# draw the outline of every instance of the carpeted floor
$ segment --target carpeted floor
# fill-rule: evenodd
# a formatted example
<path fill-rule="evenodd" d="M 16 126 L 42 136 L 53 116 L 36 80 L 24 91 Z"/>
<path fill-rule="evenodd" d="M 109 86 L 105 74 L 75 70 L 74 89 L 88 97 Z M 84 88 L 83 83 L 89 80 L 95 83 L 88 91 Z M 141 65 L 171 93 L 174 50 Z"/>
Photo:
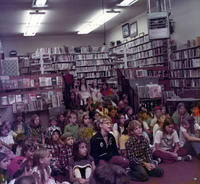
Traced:
<path fill-rule="evenodd" d="M 200 184 L 200 160 L 194 159 L 190 162 L 184 162 L 182 161 L 171 164 L 163 164 L 159 165 L 164 169 L 164 176 L 161 178 L 154 178 L 150 177 L 148 182 L 131 182 L 131 184 Z"/>

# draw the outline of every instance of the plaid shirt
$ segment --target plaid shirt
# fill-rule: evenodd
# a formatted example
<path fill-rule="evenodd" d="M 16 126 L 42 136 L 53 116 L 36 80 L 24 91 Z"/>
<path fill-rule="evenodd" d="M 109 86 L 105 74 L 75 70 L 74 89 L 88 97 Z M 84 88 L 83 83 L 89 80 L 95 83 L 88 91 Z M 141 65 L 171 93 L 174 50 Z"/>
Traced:
<path fill-rule="evenodd" d="M 69 159 L 72 158 L 72 150 L 69 146 L 65 145 L 64 145 L 60 151 L 60 159 L 59 157 L 61 167 L 63 168 L 61 169 L 65 169 L 68 170 L 69 168 Z"/>
<path fill-rule="evenodd" d="M 141 135 L 139 142 L 138 139 L 136 137 L 132 136 L 131 136 L 126 143 L 127 156 L 131 165 L 142 165 L 144 161 L 145 162 L 151 163 L 153 162 L 152 157 L 152 151 L 147 140 L 147 139 L 142 136 Z"/>
<path fill-rule="evenodd" d="M 53 167 L 55 169 L 61 169 L 61 165 L 59 161 L 60 157 L 61 153 L 60 155 L 61 149 L 61 145 L 58 143 L 53 143 L 49 145 L 46 145 L 46 148 L 50 151 L 51 159 L 51 167 Z"/>

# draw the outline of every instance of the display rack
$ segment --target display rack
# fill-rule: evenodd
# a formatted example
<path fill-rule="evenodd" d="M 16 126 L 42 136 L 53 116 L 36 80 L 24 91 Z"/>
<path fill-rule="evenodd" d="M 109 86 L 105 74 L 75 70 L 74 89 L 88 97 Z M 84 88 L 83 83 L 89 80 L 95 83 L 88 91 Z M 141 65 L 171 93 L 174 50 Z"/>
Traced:
<path fill-rule="evenodd" d="M 40 111 L 47 110 L 50 108 L 55 107 L 59 107 L 62 105 L 63 101 L 62 89 L 63 87 L 63 80 L 61 75 L 57 74 L 46 74 L 44 75 L 29 75 L 12 77 L 6 76 L 1 76 L 0 79 L 0 103 L 2 107 L 5 107 L 9 105 L 13 107 L 13 111 L 14 113 L 19 112 L 25 112 Z"/>

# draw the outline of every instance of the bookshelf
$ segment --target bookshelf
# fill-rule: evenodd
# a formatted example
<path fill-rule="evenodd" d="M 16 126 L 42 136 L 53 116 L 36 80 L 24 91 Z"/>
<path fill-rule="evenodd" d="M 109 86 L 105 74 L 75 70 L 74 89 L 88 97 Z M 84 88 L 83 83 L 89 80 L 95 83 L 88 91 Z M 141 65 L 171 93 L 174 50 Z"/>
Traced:
<path fill-rule="evenodd" d="M 86 79 L 88 84 L 93 84 L 91 83 L 95 80 L 97 80 L 98 84 L 101 85 L 103 81 L 108 80 L 111 78 L 116 76 L 116 72 L 114 69 L 112 61 L 109 56 L 108 48 L 104 47 L 81 47 L 80 49 L 80 53 L 76 53 L 75 55 L 76 65 L 76 74 L 77 79 L 81 79 L 83 76 Z"/>
<path fill-rule="evenodd" d="M 188 90 L 199 90 L 200 92 L 200 45 L 198 46 L 193 42 L 188 41 L 188 43 L 183 46 L 173 51 L 171 55 L 171 61 L 170 65 L 171 75 L 171 85 L 175 92 L 178 93 L 181 91 Z"/>
<path fill-rule="evenodd" d="M 37 49 L 35 53 L 33 53 L 28 56 L 20 56 L 19 58 L 20 74 L 22 75 L 31 74 L 29 73 L 38 74 L 42 74 L 57 73 L 61 73 L 67 69 L 69 69 L 74 72 L 76 62 L 75 61 L 74 52 L 73 48 L 67 47 L 55 47 L 53 48 L 43 48 Z"/>
<path fill-rule="evenodd" d="M 11 77 L 7 76 L 1 76 L 0 79 L 0 103 L 2 107 L 11 106 L 12 106 L 13 110 L 13 113 L 20 112 L 27 112 L 42 111 L 47 110 L 50 108 L 59 107 L 62 105 L 63 101 L 63 96 L 62 92 L 63 86 L 63 80 L 61 75 L 57 74 L 46 74 L 42 75 L 28 75 Z"/>
<path fill-rule="evenodd" d="M 118 74 L 122 75 L 127 82 L 128 80 L 130 84 L 128 88 L 133 91 L 134 95 L 133 104 L 135 107 L 135 111 L 137 112 L 139 105 L 143 105 L 151 109 L 152 104 L 162 103 L 162 95 L 158 98 L 152 98 L 147 95 L 145 98 L 141 97 L 141 90 L 137 89 L 147 89 L 147 85 L 153 85 L 162 86 L 162 90 L 170 90 L 170 82 L 169 84 L 170 75 L 168 63 L 168 39 L 150 40 L 148 34 L 146 35 L 142 35 L 137 38 L 130 41 L 124 43 L 118 46 L 111 48 L 111 55 L 116 57 L 116 61 L 120 60 L 124 62 L 124 64 L 119 70 Z M 117 82 L 124 86 L 124 82 Z M 121 89 L 125 89 L 122 85 Z M 145 94 L 147 93 L 142 93 Z"/>

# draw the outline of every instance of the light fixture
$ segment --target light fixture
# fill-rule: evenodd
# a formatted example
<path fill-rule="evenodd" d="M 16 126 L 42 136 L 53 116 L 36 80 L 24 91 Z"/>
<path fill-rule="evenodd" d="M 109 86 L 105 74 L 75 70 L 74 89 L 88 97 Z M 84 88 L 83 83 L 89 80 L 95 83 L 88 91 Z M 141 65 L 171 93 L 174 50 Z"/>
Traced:
<path fill-rule="evenodd" d="M 37 32 L 39 28 L 41 22 L 44 17 L 45 13 L 46 12 L 41 12 L 35 11 L 37 12 L 29 12 L 26 23 L 24 32 L 24 36 L 35 36 L 35 35 Z"/>
<path fill-rule="evenodd" d="M 47 7 L 46 2 L 47 4 L 47 0 L 33 0 L 32 7 L 37 7 L 35 8 L 43 7 Z"/>
<path fill-rule="evenodd" d="M 87 34 L 94 30 L 100 26 L 107 22 L 111 19 L 116 16 L 120 13 L 120 11 L 112 10 L 113 11 L 105 10 L 101 10 L 99 11 L 91 18 L 85 23 L 80 26 L 77 30 L 78 34 Z"/>
<path fill-rule="evenodd" d="M 119 4 L 116 5 L 119 6 L 130 6 L 140 0 L 124 0 Z"/>

